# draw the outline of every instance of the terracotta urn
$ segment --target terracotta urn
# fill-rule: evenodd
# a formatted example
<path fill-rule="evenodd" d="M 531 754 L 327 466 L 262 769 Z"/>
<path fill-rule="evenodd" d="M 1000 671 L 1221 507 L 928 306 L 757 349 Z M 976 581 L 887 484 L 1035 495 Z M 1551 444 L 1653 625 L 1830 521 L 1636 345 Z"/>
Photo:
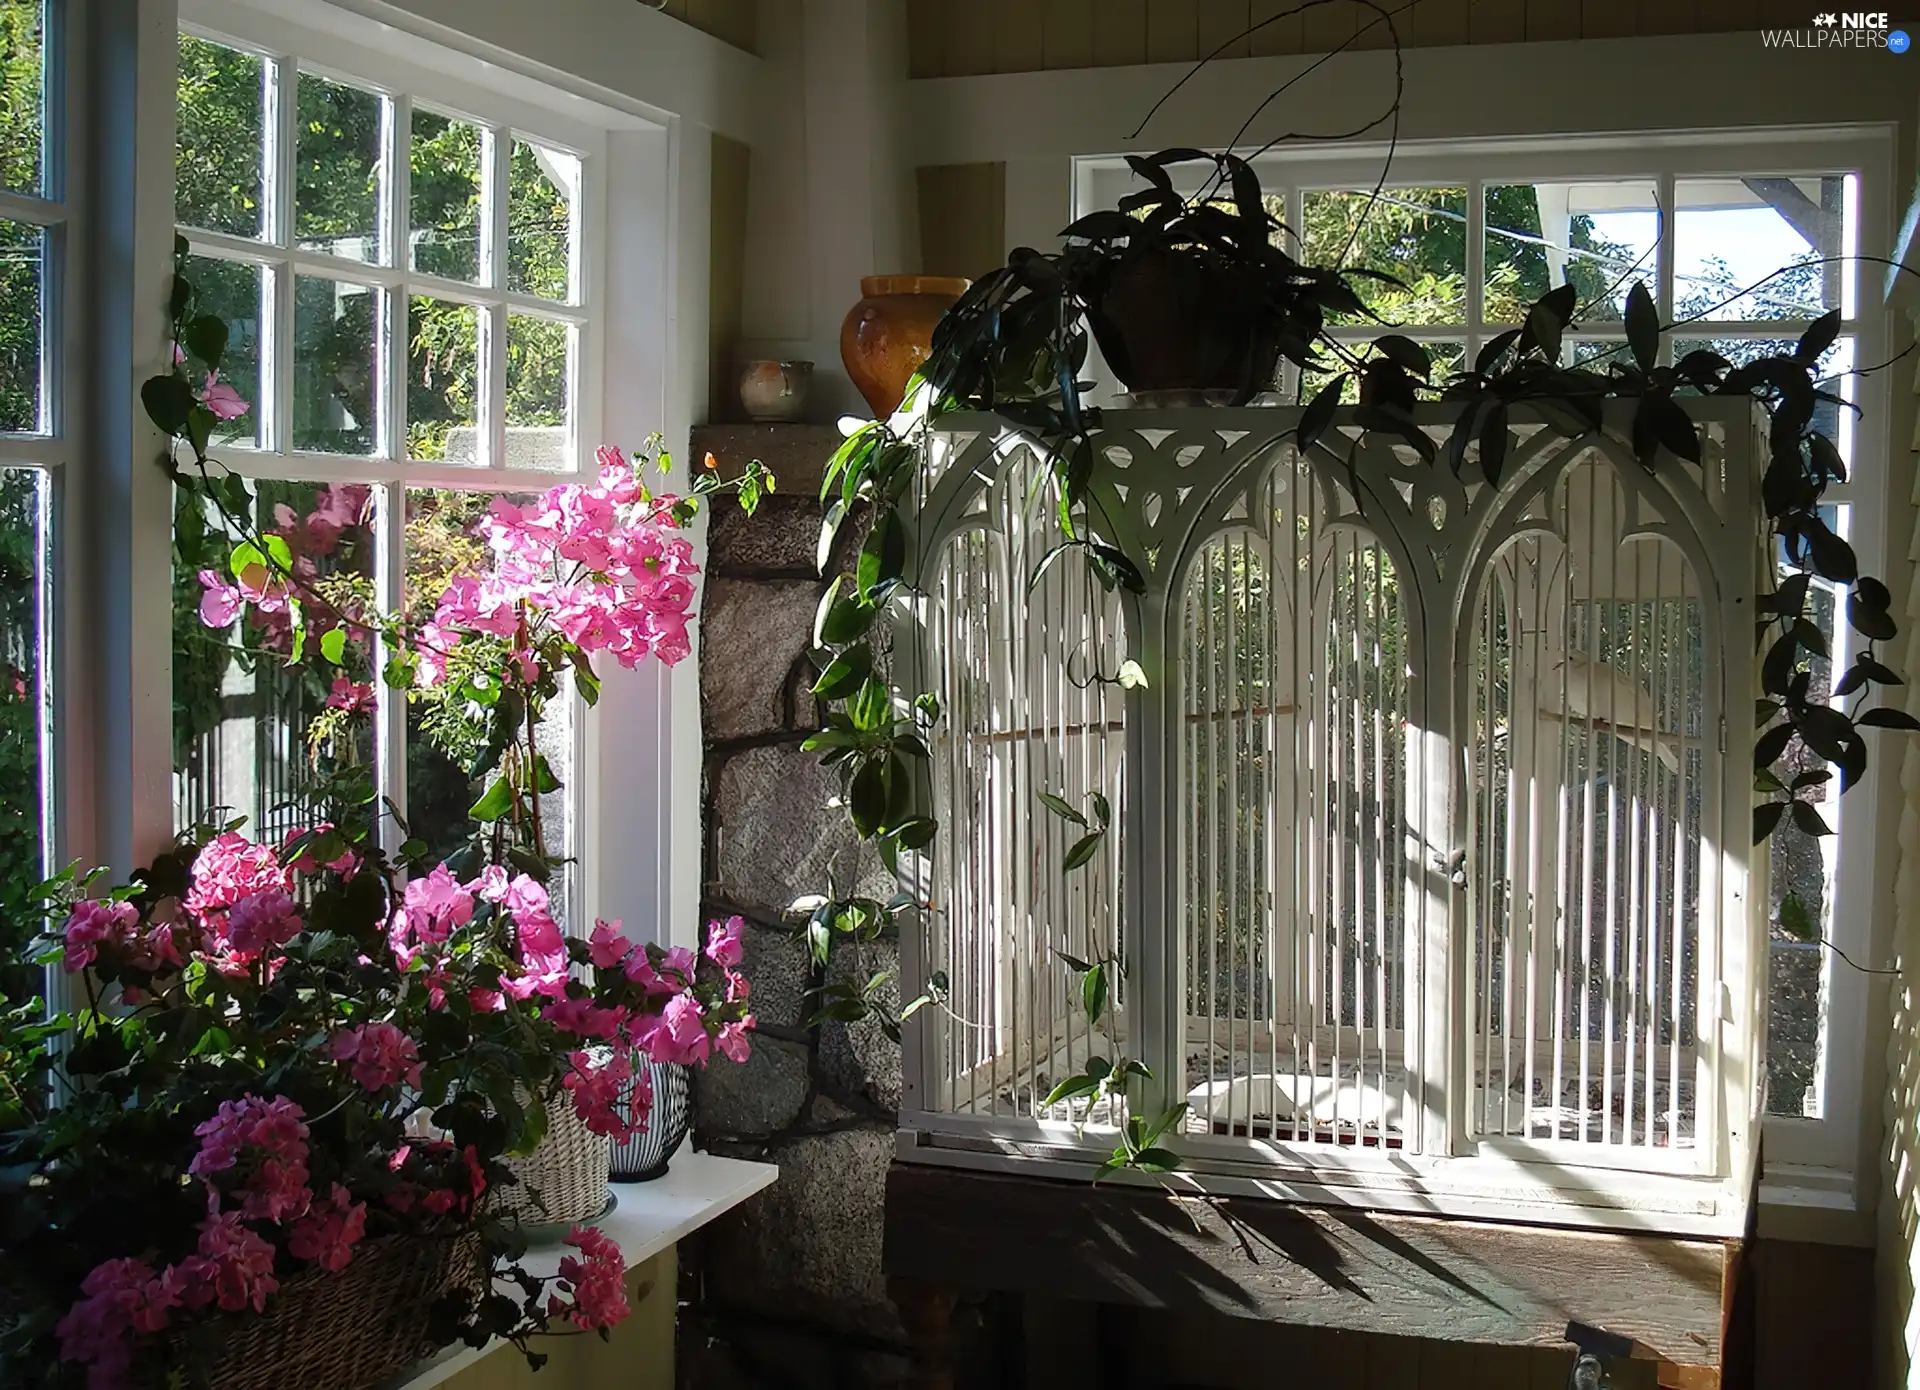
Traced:
<path fill-rule="evenodd" d="M 862 299 L 851 309 L 842 325 L 841 352 L 848 374 L 878 419 L 891 415 L 900 405 L 909 377 L 928 357 L 934 327 L 950 306 L 967 290 L 971 282 L 966 278 L 913 275 L 868 276 L 861 280 Z"/>
<path fill-rule="evenodd" d="M 743 364 L 739 384 L 740 399 L 748 419 L 757 422 L 785 422 L 799 420 L 803 414 L 814 364 L 808 361 L 786 361 L 754 360 Z"/>

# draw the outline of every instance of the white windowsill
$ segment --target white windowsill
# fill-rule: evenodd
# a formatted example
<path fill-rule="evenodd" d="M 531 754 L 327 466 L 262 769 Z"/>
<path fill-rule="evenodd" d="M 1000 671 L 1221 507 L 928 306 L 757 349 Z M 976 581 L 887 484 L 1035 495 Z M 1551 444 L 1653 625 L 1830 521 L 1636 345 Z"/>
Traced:
<path fill-rule="evenodd" d="M 1866 1246 L 1875 1244 L 1874 1212 L 1861 1210 L 1851 1173 L 1842 1170 L 1794 1165 L 1774 1165 L 1759 1184 L 1757 1234 L 1762 1239 L 1828 1244 Z"/>
<path fill-rule="evenodd" d="M 617 1206 L 603 1220 L 592 1223 L 616 1241 L 629 1269 L 653 1257 L 771 1184 L 778 1176 L 777 1166 L 688 1151 L 676 1156 L 665 1176 L 648 1183 L 614 1183 Z M 479 1348 L 452 1347 L 390 1385 L 388 1390 L 429 1390 L 499 1348 L 498 1341 Z M 521 1265 L 536 1277 L 552 1277 L 567 1248 L 557 1242 L 530 1250 Z"/>

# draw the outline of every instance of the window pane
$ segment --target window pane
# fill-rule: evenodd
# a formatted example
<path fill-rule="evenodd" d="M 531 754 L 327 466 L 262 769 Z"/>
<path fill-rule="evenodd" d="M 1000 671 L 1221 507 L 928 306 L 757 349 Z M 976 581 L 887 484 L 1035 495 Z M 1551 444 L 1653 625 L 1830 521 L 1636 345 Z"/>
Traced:
<path fill-rule="evenodd" d="M 412 267 L 420 271 L 452 279 L 473 282 L 479 280 L 483 133 L 478 127 L 418 109 L 413 112 L 411 137 L 410 250 Z"/>
<path fill-rule="evenodd" d="M 463 741 L 458 709 L 439 698 L 452 692 L 445 685 L 416 695 L 408 708 L 408 831 L 426 842 L 435 860 L 454 853 L 481 828 L 467 814 L 488 780 L 466 775 L 478 749 Z M 410 489 L 407 494 L 405 532 L 406 615 L 420 625 L 430 620 L 445 588 L 456 577 L 488 573 L 494 560 L 480 525 L 494 501 L 493 496 L 447 489 Z M 540 798 L 541 833 L 550 857 L 570 857 L 572 844 L 570 820 L 574 700 L 569 686 L 552 700 L 538 728 L 536 746 L 563 787 Z M 558 878 L 549 886 L 560 905 L 564 922 L 565 884 Z M 505 500 L 523 505 L 536 500 L 530 495 L 508 495 Z"/>
<path fill-rule="evenodd" d="M 1366 268 L 1394 276 L 1407 288 L 1364 280 L 1357 283 L 1359 295 L 1382 318 L 1394 323 L 1419 325 L 1464 323 L 1466 303 L 1466 190 L 1457 188 L 1400 188 L 1382 190 L 1377 199 L 1368 190 L 1307 192 L 1303 196 L 1303 257 L 1309 264 Z M 1367 322 L 1358 316 L 1335 316 L 1333 322 Z"/>
<path fill-rule="evenodd" d="M 11 898 L 15 889 L 30 886 L 44 877 L 45 854 L 43 845 L 45 692 L 44 578 L 46 571 L 46 476 L 35 469 L 0 469 L 0 806 L 0 899 Z"/>
<path fill-rule="evenodd" d="M 264 235 L 264 161 L 266 65 L 260 57 L 184 35 L 179 38 L 179 68 L 176 176 L 176 216 L 181 223 L 247 237 Z"/>
<path fill-rule="evenodd" d="M 1589 339 L 1571 341 L 1566 346 L 1571 365 L 1604 373 L 1612 362 L 1631 364 L 1633 360 L 1623 339 Z"/>
<path fill-rule="evenodd" d="M 215 439 L 258 447 L 263 409 L 260 388 L 260 336 L 265 274 L 264 269 L 250 264 L 200 256 L 188 256 L 184 268 L 185 277 L 195 286 L 197 312 L 219 316 L 228 326 L 229 334 L 222 364 L 222 375 L 253 407 L 244 414 L 217 427 Z"/>
<path fill-rule="evenodd" d="M 573 368 L 573 328 L 568 324 L 531 315 L 510 314 L 507 321 L 506 467 L 570 471 L 574 465 L 570 410 Z"/>
<path fill-rule="evenodd" d="M 12 191 L 37 194 L 42 191 L 44 111 L 43 62 L 43 17 L 41 0 L 0 0 L 0 71 L 4 71 L 4 92 L 0 92 L 0 186 Z"/>
<path fill-rule="evenodd" d="M 508 289 L 558 300 L 572 299 L 572 246 L 582 167 L 577 157 L 521 141 L 514 142 L 511 162 L 508 246 Z"/>
<path fill-rule="evenodd" d="M 1444 387 L 1452 376 L 1465 368 L 1465 343 L 1460 340 L 1423 340 L 1420 345 L 1428 352 L 1431 368 L 1426 383 L 1435 387 Z M 1346 372 L 1348 378 L 1343 384 L 1340 399 L 1343 404 L 1358 404 L 1358 378 L 1341 364 L 1323 371 L 1303 370 L 1300 374 L 1300 391 L 1297 403 L 1306 404 L 1339 373 Z M 1357 350 L 1365 344 L 1361 341 L 1348 343 L 1350 349 Z M 1321 357 L 1331 360 L 1332 354 L 1322 350 Z M 1287 403 L 1294 404 L 1294 397 L 1288 396 Z"/>
<path fill-rule="evenodd" d="M 407 385 L 408 457 L 415 459 L 478 464 L 481 458 L 478 428 L 479 369 L 478 314 L 474 306 L 414 296 L 409 305 L 409 369 Z"/>
<path fill-rule="evenodd" d="M 316 818 L 322 786 L 333 776 L 366 777 L 373 766 L 372 684 L 364 641 L 348 642 L 343 667 L 333 667 L 315 654 L 319 634 L 336 627 L 339 610 L 370 599 L 375 560 L 367 486 L 264 481 L 257 484 L 249 525 L 286 537 L 303 587 L 309 659 L 290 667 L 291 625 L 287 611 L 267 612 L 255 606 L 238 619 L 221 607 L 219 586 L 229 579 L 227 559 L 235 537 L 189 493 L 177 491 L 174 524 L 174 726 L 175 824 L 183 829 L 221 815 L 247 817 L 249 833 L 276 841 Z M 208 626 L 225 615 L 226 626 Z"/>
<path fill-rule="evenodd" d="M 1823 938 L 1831 928 L 1831 895 L 1841 836 L 1812 837 L 1803 833 L 1788 819 L 1769 841 L 1771 880 L 1767 1110 L 1770 1114 L 1821 1117 L 1818 1068 L 1825 1016 L 1826 950 L 1818 941 L 1800 941 L 1780 926 L 1782 904 L 1790 894 L 1800 902 Z M 1835 641 L 1836 597 L 1831 586 L 1817 580 L 1810 586 L 1806 613 L 1830 644 Z M 1788 782 L 1798 773 L 1823 768 L 1826 763 L 1795 740 L 1781 773 Z M 1804 789 L 1799 796 L 1813 803 L 1830 826 L 1836 822 L 1833 785 Z M 1811 656 L 1812 689 L 1832 690 L 1833 663 L 1816 653 Z"/>
<path fill-rule="evenodd" d="M 1650 180 L 1615 183 L 1527 184 L 1486 187 L 1485 319 L 1494 323 L 1519 323 L 1526 306 L 1563 282 L 1574 284 L 1578 297 L 1577 322 L 1621 321 L 1627 293 L 1636 280 L 1644 281 L 1651 292 L 1657 286 L 1659 221 L 1656 189 Z"/>
<path fill-rule="evenodd" d="M 368 262 L 383 261 L 380 219 L 384 99 L 376 94 L 302 73 L 298 80 L 296 236 L 303 248 Z"/>
<path fill-rule="evenodd" d="M 1680 180 L 1676 183 L 1675 296 L 1678 317 L 1701 316 L 1718 319 L 1812 319 L 1840 305 L 1850 266 L 1837 260 L 1822 266 L 1820 259 L 1843 257 L 1849 244 L 1844 176 Z"/>
<path fill-rule="evenodd" d="M 376 292 L 369 287 L 317 277 L 295 277 L 292 448 L 364 456 L 375 448 L 375 401 L 377 397 Z"/>
<path fill-rule="evenodd" d="M 0 219 L 0 431 L 35 432 L 43 428 L 41 416 L 44 232 L 38 227 Z"/>

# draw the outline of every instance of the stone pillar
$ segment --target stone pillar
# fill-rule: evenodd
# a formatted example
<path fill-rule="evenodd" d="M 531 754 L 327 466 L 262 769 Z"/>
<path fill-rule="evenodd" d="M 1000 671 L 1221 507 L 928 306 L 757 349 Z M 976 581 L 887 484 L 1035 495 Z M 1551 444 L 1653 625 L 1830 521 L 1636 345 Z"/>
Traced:
<path fill-rule="evenodd" d="M 901 1090 L 900 1051 L 875 1025 L 807 1024 L 814 1007 L 806 992 L 821 982 L 786 910 L 793 899 L 838 885 L 886 897 L 892 889 L 835 804 L 839 781 L 800 745 L 819 724 L 808 654 L 815 608 L 825 585 L 816 572 L 819 471 L 838 439 L 831 429 L 760 426 L 696 430 L 695 453 L 714 452 L 723 467 L 756 456 L 772 467 L 780 487 L 753 518 L 717 508 L 711 530 L 700 661 L 703 720 L 703 907 L 707 916 L 739 913 L 747 922 L 745 966 L 759 1027 L 747 1065 L 712 1065 L 699 1077 L 694 1140 L 701 1149 L 778 1163 L 780 1182 L 691 1243 L 699 1292 L 682 1341 L 692 1385 L 899 1385 L 906 1372 L 906 1340 L 881 1273 L 883 1196 Z M 867 947 L 867 969 L 894 968 L 898 952 L 886 940 Z M 858 546 L 851 527 L 841 546 Z"/>

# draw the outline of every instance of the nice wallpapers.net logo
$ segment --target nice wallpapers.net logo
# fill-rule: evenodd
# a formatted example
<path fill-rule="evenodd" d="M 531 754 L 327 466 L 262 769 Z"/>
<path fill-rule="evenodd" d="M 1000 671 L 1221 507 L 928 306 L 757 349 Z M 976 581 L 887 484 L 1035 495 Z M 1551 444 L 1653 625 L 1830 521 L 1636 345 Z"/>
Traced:
<path fill-rule="evenodd" d="M 1911 45 L 1910 35 L 1904 30 L 1890 27 L 1888 12 L 1823 12 L 1813 15 L 1809 28 L 1762 30 L 1762 38 L 1766 47 L 1781 48 L 1883 50 L 1897 54 L 1905 53 Z"/>

